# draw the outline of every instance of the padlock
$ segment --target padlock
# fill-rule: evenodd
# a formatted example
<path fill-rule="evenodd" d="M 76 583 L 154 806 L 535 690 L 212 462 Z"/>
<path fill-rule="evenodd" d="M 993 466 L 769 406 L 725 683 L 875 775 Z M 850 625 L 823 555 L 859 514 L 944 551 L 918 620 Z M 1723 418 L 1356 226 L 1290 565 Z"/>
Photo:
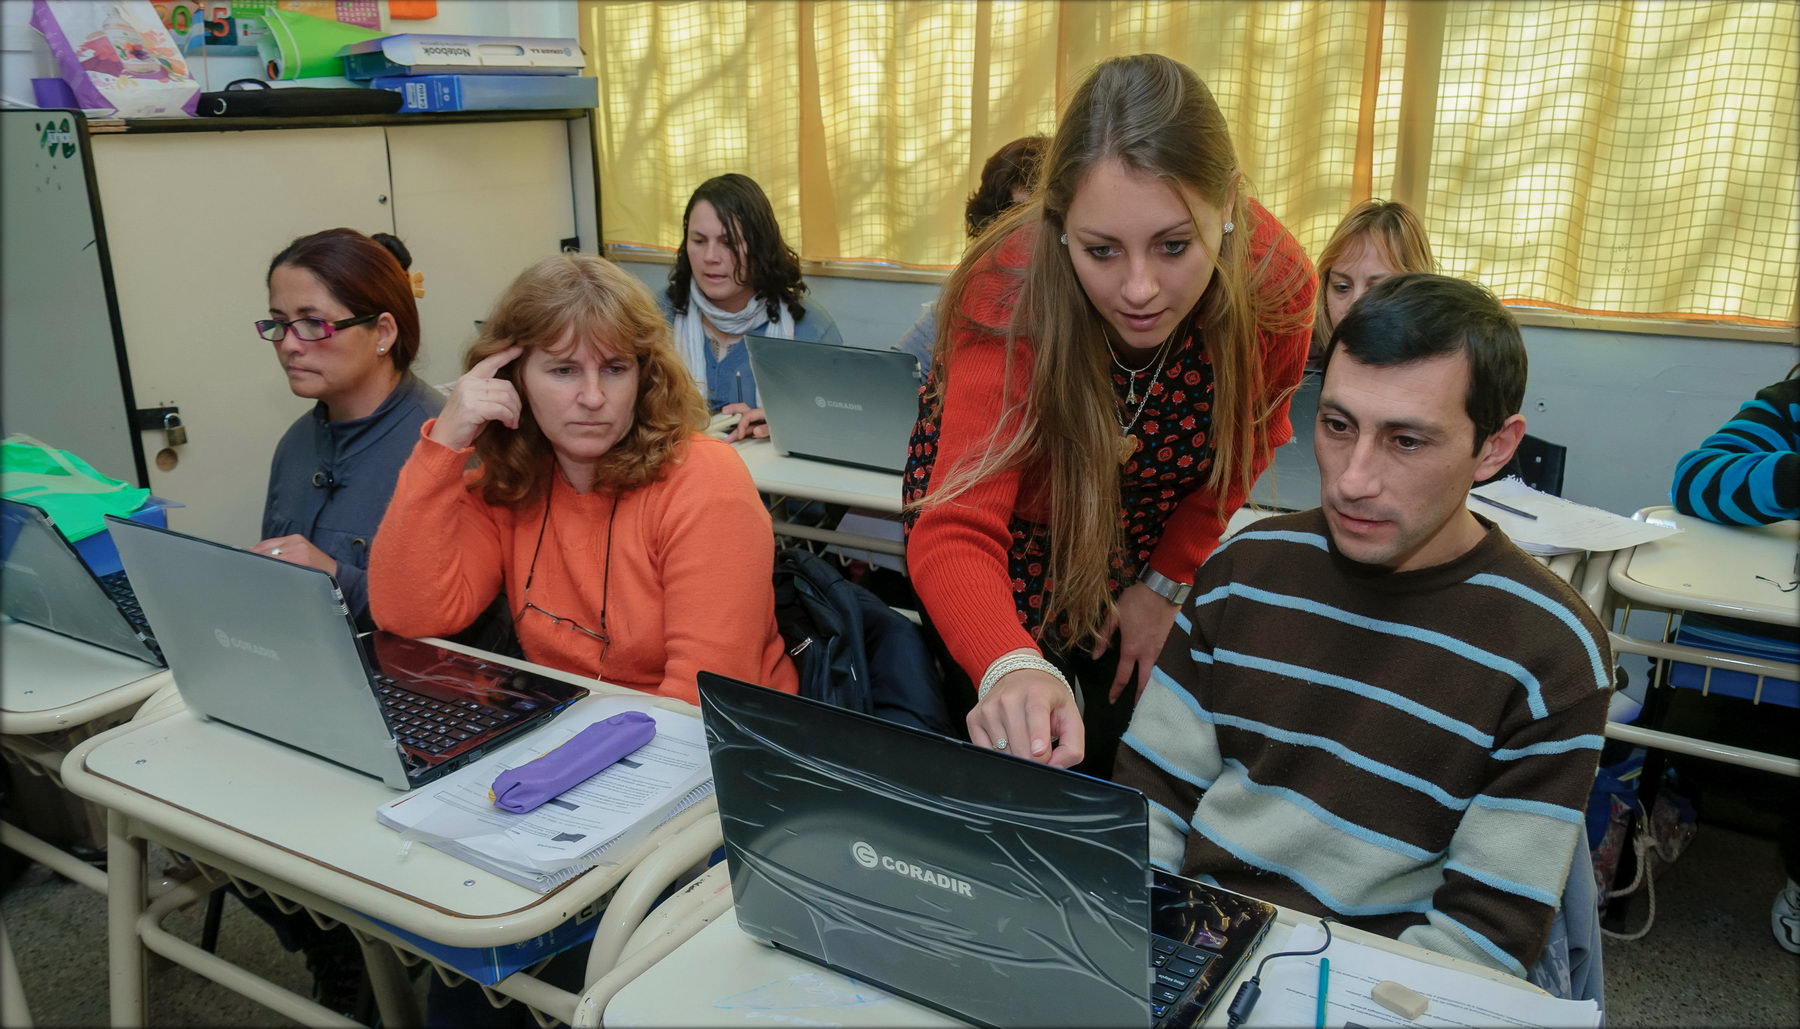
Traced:
<path fill-rule="evenodd" d="M 162 428 L 165 433 L 166 443 L 170 448 L 185 444 L 189 436 L 178 413 L 171 411 L 164 415 Z"/>

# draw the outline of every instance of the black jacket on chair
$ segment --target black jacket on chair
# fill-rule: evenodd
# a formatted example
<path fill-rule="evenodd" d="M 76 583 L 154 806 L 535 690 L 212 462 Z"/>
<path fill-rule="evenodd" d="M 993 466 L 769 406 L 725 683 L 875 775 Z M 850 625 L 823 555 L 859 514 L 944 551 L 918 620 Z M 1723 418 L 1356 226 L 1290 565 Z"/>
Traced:
<path fill-rule="evenodd" d="M 935 664 L 919 629 L 864 587 L 846 580 L 832 563 L 800 548 L 777 551 L 774 578 L 777 624 L 799 674 L 799 695 L 893 722 L 948 735 L 951 730 Z"/>

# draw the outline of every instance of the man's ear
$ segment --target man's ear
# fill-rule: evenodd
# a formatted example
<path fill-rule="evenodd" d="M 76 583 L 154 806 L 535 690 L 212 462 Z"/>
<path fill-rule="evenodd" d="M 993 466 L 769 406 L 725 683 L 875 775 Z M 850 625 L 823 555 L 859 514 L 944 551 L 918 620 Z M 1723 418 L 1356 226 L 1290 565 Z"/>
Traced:
<path fill-rule="evenodd" d="M 1526 422 L 1522 414 L 1514 414 L 1507 419 L 1498 430 L 1485 441 L 1475 472 L 1475 481 L 1479 482 L 1493 476 L 1511 460 L 1525 432 Z"/>

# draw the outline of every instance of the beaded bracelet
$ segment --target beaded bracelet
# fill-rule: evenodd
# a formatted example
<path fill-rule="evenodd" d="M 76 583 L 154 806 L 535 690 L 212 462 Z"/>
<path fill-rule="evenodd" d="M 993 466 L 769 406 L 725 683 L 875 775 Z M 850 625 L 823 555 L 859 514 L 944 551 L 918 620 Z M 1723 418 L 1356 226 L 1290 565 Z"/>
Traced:
<path fill-rule="evenodd" d="M 1029 653 L 1015 653 L 998 658 L 988 668 L 982 678 L 978 691 L 978 703 L 982 701 L 1002 677 L 1014 671 L 1029 669 L 1040 670 L 1056 678 L 1074 698 L 1074 692 L 1065 676 L 1055 665 L 1037 654 Z"/>

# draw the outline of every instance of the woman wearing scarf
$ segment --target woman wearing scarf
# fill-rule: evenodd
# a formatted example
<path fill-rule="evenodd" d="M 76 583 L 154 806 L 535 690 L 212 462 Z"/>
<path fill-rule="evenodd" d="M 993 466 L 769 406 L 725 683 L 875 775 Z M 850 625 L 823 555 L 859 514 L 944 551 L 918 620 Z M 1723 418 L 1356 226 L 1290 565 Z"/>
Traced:
<path fill-rule="evenodd" d="M 800 302 L 807 289 L 801 275 L 797 254 L 785 243 L 770 203 L 760 186 L 747 176 L 731 173 L 706 180 L 689 199 L 683 218 L 683 242 L 661 306 L 673 330 L 677 350 L 705 396 L 711 411 L 742 416 L 727 440 L 768 436 L 745 346 L 738 345 L 747 334 L 842 345 L 842 336 L 828 312 L 816 301 Z"/>

